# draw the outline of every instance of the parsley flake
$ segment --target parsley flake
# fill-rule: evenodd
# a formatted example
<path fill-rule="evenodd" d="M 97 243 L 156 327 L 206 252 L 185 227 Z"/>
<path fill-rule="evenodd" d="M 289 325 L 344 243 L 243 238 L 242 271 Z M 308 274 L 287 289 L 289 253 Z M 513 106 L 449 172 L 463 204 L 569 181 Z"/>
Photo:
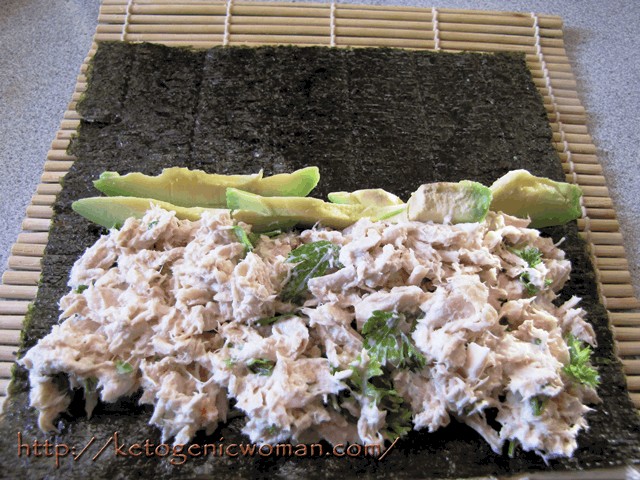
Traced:
<path fill-rule="evenodd" d="M 270 317 L 263 318 L 258 320 L 256 323 L 257 325 L 262 326 L 270 325 L 277 322 L 277 321 L 287 319 L 292 317 L 296 315 L 293 313 L 284 313 L 286 314 L 281 314 Z"/>
<path fill-rule="evenodd" d="M 266 429 L 266 433 L 271 436 L 273 436 L 277 435 L 280 431 L 280 429 L 276 424 L 272 424 L 271 426 Z"/>
<path fill-rule="evenodd" d="M 258 244 L 257 243 L 261 238 L 261 236 L 265 236 L 269 238 L 272 238 L 282 234 L 282 230 L 278 229 L 276 230 L 260 233 L 254 233 L 252 232 L 248 234 L 249 241 L 254 245 Z"/>
<path fill-rule="evenodd" d="M 116 370 L 119 374 L 123 375 L 125 374 L 129 374 L 133 372 L 133 367 L 128 362 L 120 361 L 122 360 L 118 360 L 114 363 L 116 363 Z"/>
<path fill-rule="evenodd" d="M 296 264 L 290 273 L 289 278 L 281 293 L 281 299 L 286 302 L 297 302 L 302 300 L 308 289 L 308 281 L 313 278 L 325 275 L 328 269 L 333 268 L 342 268 L 339 259 L 340 246 L 325 240 L 302 245 L 291 252 L 288 257 L 287 262 Z"/>
<path fill-rule="evenodd" d="M 245 230 L 239 225 L 232 226 L 232 229 L 240 242 L 244 248 L 245 255 L 253 250 L 254 247 L 247 234 Z"/>
<path fill-rule="evenodd" d="M 420 369 L 424 368 L 426 362 L 425 358 L 416 348 L 406 334 L 399 329 L 400 323 L 405 321 L 405 316 L 398 313 L 376 310 L 363 326 L 362 332 L 369 355 L 373 357 L 383 366 L 388 363 L 397 368 L 405 368 Z"/>
<path fill-rule="evenodd" d="M 584 344 L 571 334 L 565 339 L 569 348 L 570 358 L 570 364 L 564 367 L 564 372 L 577 382 L 588 386 L 594 388 L 598 386 L 600 379 L 597 370 L 590 365 L 590 359 L 592 352 L 591 347 Z"/>
<path fill-rule="evenodd" d="M 522 249 L 512 249 L 511 251 L 518 256 L 527 262 L 528 266 L 531 268 L 533 268 L 541 263 L 542 263 L 542 254 L 538 248 L 534 247 L 526 247 Z"/>
<path fill-rule="evenodd" d="M 250 360 L 246 364 L 251 372 L 257 374 L 267 376 L 271 375 L 272 372 L 275 365 L 275 362 L 265 359 L 255 358 Z"/>
<path fill-rule="evenodd" d="M 511 249 L 511 252 L 515 254 L 527 262 L 528 268 L 533 268 L 542 263 L 542 254 L 538 248 L 534 247 L 526 247 L 522 249 Z M 539 291 L 538 287 L 531 282 L 529 272 L 524 271 L 520 275 L 520 279 L 525 289 L 526 293 L 530 296 L 536 295 Z M 553 280 L 547 279 L 545 281 L 545 287 L 551 284 Z"/>
<path fill-rule="evenodd" d="M 390 376 L 382 368 L 379 361 L 375 357 L 371 357 L 364 368 L 359 368 L 352 366 L 352 374 L 349 381 L 352 392 L 361 394 L 367 397 L 378 406 L 378 408 L 387 412 L 385 419 L 386 427 L 382 433 L 388 439 L 392 441 L 409 433 L 411 429 L 411 409 L 402 396 L 396 391 L 391 383 Z"/>
<path fill-rule="evenodd" d="M 94 377 L 89 377 L 85 379 L 84 380 L 83 384 L 85 392 L 95 392 L 97 389 L 98 379 Z"/>
<path fill-rule="evenodd" d="M 534 416 L 540 416 L 545 407 L 546 403 L 546 399 L 537 396 L 531 398 L 530 401 Z"/>
<path fill-rule="evenodd" d="M 517 440 L 511 440 L 508 445 L 508 454 L 509 458 L 513 458 L 515 454 L 515 450 L 516 450 L 518 444 Z"/>

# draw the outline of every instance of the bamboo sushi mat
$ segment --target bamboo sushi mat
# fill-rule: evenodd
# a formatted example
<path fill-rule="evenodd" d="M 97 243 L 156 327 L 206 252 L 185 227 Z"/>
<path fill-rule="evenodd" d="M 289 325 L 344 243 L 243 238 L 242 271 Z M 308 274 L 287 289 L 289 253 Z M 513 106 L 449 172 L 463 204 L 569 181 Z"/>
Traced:
<path fill-rule="evenodd" d="M 0 287 L 0 410 L 5 398 L 25 313 L 36 294 L 55 196 L 61 189 L 60 181 L 75 159 L 65 153 L 70 139 L 80 122 L 74 106 L 87 86 L 85 74 L 88 63 L 96 50 L 96 41 L 154 42 L 172 46 L 207 48 L 219 45 L 257 45 L 270 44 L 323 45 L 330 47 L 371 47 L 378 46 L 447 51 L 524 51 L 536 85 L 543 98 L 553 133 L 553 140 L 568 181 L 583 187 L 583 217 L 577 221 L 582 237 L 587 241 L 593 257 L 601 300 L 607 309 L 625 371 L 632 400 L 640 409 L 640 302 L 635 298 L 618 222 L 587 125 L 587 116 L 578 96 L 576 83 L 564 46 L 561 17 L 551 15 L 466 10 L 384 7 L 328 3 L 320 4 L 288 3 L 208 2 L 193 0 L 104 0 L 100 10 L 94 42 L 81 68 L 74 94 L 47 156 L 42 176 L 11 254 Z"/>

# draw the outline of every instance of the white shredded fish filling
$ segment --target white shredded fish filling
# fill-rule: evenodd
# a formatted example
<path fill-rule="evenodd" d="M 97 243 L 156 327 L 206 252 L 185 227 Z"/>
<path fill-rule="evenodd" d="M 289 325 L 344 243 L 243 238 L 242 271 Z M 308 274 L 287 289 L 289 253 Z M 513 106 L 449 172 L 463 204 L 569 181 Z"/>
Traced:
<path fill-rule="evenodd" d="M 154 207 L 140 220 L 128 219 L 122 228 L 100 238 L 74 265 L 69 279 L 70 292 L 60 300 L 60 323 L 19 361 L 30 371 L 31 405 L 39 410 L 40 429 L 54 431 L 54 420 L 70 406 L 70 391 L 61 391 L 52 376 L 67 373 L 71 389 L 85 387 L 86 408 L 89 417 L 98 400 L 109 403 L 142 390 L 141 403 L 154 406 L 150 423 L 161 429 L 163 439 L 184 445 L 201 429 L 210 434 L 227 418 L 230 399 L 246 415 L 245 434 L 258 443 L 284 440 L 377 443 L 389 438 L 390 415 L 372 396 L 354 389 L 354 372 L 370 363 L 361 328 L 376 311 L 401 312 L 416 322 L 407 334 L 426 361 L 422 369 L 387 367 L 387 380 L 404 402 L 414 428 L 434 431 L 447 425 L 452 417 L 471 426 L 499 453 L 509 441 L 547 458 L 573 455 L 579 430 L 587 428 L 585 403 L 599 400 L 594 389 L 572 380 L 563 370 L 571 358 L 565 339 L 568 334 L 595 346 L 594 333 L 575 297 L 557 308 L 552 301 L 568 279 L 571 268 L 562 251 L 522 220 L 492 212 L 483 223 L 449 225 L 415 222 L 390 223 L 361 220 L 343 231 L 316 229 L 261 238 L 252 252 L 245 252 L 228 214 L 206 214 L 197 222 L 178 220 L 173 213 Z M 297 246 L 325 239 L 340 247 L 339 267 L 308 281 L 309 293 L 303 306 L 282 302 L 279 296 L 294 266 L 286 258 Z M 542 253 L 542 262 L 532 268 L 512 250 L 517 244 L 535 247 Z M 528 292 L 520 277 L 524 272 L 537 293 Z M 534 399 L 544 399 L 544 409 L 535 412 Z"/>

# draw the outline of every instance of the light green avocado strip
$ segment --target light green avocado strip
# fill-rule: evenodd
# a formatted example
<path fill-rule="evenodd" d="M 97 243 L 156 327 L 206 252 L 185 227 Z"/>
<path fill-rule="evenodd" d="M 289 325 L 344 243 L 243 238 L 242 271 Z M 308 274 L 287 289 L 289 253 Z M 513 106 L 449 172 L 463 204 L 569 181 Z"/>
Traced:
<path fill-rule="evenodd" d="M 230 188 L 227 191 L 227 207 L 232 210 L 232 215 L 236 220 L 251 224 L 257 232 L 266 231 L 276 228 L 286 228 L 298 224 L 304 226 L 312 226 L 319 222 L 323 226 L 340 229 L 345 228 L 358 220 L 365 209 L 362 205 L 341 205 L 325 202 L 319 199 L 306 197 L 263 197 L 252 193 Z"/>
<path fill-rule="evenodd" d="M 72 209 L 76 212 L 89 220 L 106 228 L 120 228 L 129 217 L 142 218 L 151 205 L 156 205 L 168 211 L 176 211 L 176 218 L 195 221 L 200 219 L 202 213 L 207 211 L 218 213 L 224 211 L 228 213 L 228 209 L 215 209 L 196 207 L 181 207 L 162 201 L 148 198 L 126 197 L 119 197 L 91 197 L 78 200 L 72 203 Z"/>
<path fill-rule="evenodd" d="M 557 182 L 546 178 L 534 176 L 526 170 L 515 170 L 506 174 L 495 182 L 490 187 L 493 193 L 493 199 L 491 203 L 491 210 L 498 211 L 521 218 L 531 218 L 530 228 L 539 228 L 564 224 L 581 216 L 580 196 L 583 194 L 579 186 L 563 182 Z"/>
<path fill-rule="evenodd" d="M 407 204 L 402 204 L 398 205 L 378 206 L 370 206 L 365 208 L 360 215 L 361 218 L 368 218 L 374 221 L 388 221 L 392 223 L 397 223 L 401 221 L 407 221 Z"/>
<path fill-rule="evenodd" d="M 361 218 L 365 217 L 375 221 L 379 221 L 386 220 L 395 222 L 403 220 L 406 220 L 406 215 L 407 205 L 397 196 L 382 189 L 364 189 L 351 192 L 332 192 L 328 194 L 329 201 L 335 204 L 361 206 L 365 208 L 360 214 Z"/>
<path fill-rule="evenodd" d="M 279 174 L 263 178 L 251 185 L 250 189 L 240 186 L 233 187 L 250 192 L 263 196 L 298 197 L 306 197 L 316 186 L 320 179 L 320 175 L 318 167 L 313 166 L 297 170 L 291 173 Z"/>
<path fill-rule="evenodd" d="M 259 193 L 265 196 L 306 196 L 319 182 L 319 171 L 317 167 L 304 168 L 289 174 L 281 174 L 263 178 L 262 171 L 252 175 L 230 175 L 210 174 L 203 171 L 177 167 L 165 168 L 158 176 L 150 176 L 137 172 L 122 176 L 115 172 L 104 172 L 93 184 L 97 189 L 109 196 L 125 196 L 145 198 L 152 198 L 170 203 L 176 206 L 193 207 L 223 208 L 226 204 L 226 189 L 231 187 Z"/>
<path fill-rule="evenodd" d="M 344 204 L 361 205 L 379 207 L 397 205 L 404 205 L 404 202 L 397 196 L 382 189 L 365 189 L 352 192 L 332 192 L 327 195 L 330 202 L 338 204 Z"/>
<path fill-rule="evenodd" d="M 177 206 L 190 207 L 196 206 L 217 208 L 224 207 L 226 202 L 225 195 L 226 187 L 236 187 L 251 189 L 262 177 L 262 170 L 258 174 L 248 175 L 229 175 L 209 174 L 199 170 L 191 170 L 179 167 L 164 168 L 162 173 L 156 176 L 150 176 L 137 172 L 132 173 L 122 176 L 115 172 L 105 172 L 101 174 L 99 180 L 94 181 L 94 186 L 99 190 L 109 196 L 123 196 L 158 199 Z"/>
<path fill-rule="evenodd" d="M 486 217 L 491 203 L 492 193 L 489 188 L 479 183 L 465 180 L 457 183 L 447 182 L 439 182 L 421 185 L 411 196 L 408 202 L 407 214 L 409 220 L 426 222 L 431 221 L 435 223 L 448 223 L 452 224 L 480 222 Z"/>

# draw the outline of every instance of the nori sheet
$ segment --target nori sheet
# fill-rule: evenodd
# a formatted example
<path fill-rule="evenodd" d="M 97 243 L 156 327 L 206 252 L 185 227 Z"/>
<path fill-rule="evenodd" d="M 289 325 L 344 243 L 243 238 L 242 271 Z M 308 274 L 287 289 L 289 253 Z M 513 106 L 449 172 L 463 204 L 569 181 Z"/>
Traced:
<path fill-rule="evenodd" d="M 163 167 L 175 165 L 222 173 L 249 173 L 264 168 L 266 175 L 318 164 L 323 179 L 312 195 L 323 196 L 330 191 L 382 187 L 405 198 L 423 182 L 471 179 L 488 184 L 509 170 L 524 167 L 534 174 L 564 180 L 561 164 L 553 148 L 546 113 L 521 54 L 452 54 L 383 49 L 335 49 L 308 47 L 215 48 L 204 52 L 147 44 L 102 43 L 91 65 L 89 88 L 79 107 L 83 120 L 70 150 L 78 158 L 65 178 L 58 200 L 43 263 L 42 283 L 25 329 L 21 354 L 49 331 L 58 319 L 57 301 L 67 291 L 66 280 L 75 258 L 104 232 L 69 210 L 72 200 L 98 194 L 90 182 L 105 170 L 158 174 Z M 579 436 L 579 447 L 573 458 L 545 462 L 533 454 L 496 455 L 473 430 L 455 422 L 435 433 L 411 432 L 381 461 L 369 458 L 193 458 L 176 467 L 166 458 L 115 458 L 111 447 L 95 462 L 92 457 L 115 430 L 129 444 L 147 439 L 160 444 L 159 430 L 148 425 L 151 407 L 137 405 L 137 397 L 98 406 L 91 420 L 84 418 L 81 392 L 77 393 L 70 410 L 59 422 L 60 433 L 50 439 L 81 449 L 95 435 L 91 448 L 81 459 L 63 458 L 56 470 L 53 458 L 17 457 L 17 431 L 29 442 L 47 438 L 38 429 L 35 411 L 28 407 L 28 372 L 17 367 L 3 418 L 0 455 L 11 478 L 65 478 L 75 475 L 96 479 L 143 477 L 197 478 L 214 475 L 219 478 L 318 478 L 368 476 L 375 478 L 429 478 L 516 474 L 522 472 L 576 470 L 623 465 L 640 461 L 640 422 L 628 396 L 620 364 L 613 353 L 613 341 L 604 307 L 598 303 L 593 267 L 574 223 L 545 230 L 556 240 L 567 237 L 563 245 L 574 271 L 561 296 L 579 295 L 597 333 L 598 345 L 594 357 L 603 381 L 599 391 L 604 402 L 588 415 L 590 429 Z M 194 442 L 249 442 L 239 433 L 243 418 L 235 418 L 207 438 L 201 433 Z"/>

